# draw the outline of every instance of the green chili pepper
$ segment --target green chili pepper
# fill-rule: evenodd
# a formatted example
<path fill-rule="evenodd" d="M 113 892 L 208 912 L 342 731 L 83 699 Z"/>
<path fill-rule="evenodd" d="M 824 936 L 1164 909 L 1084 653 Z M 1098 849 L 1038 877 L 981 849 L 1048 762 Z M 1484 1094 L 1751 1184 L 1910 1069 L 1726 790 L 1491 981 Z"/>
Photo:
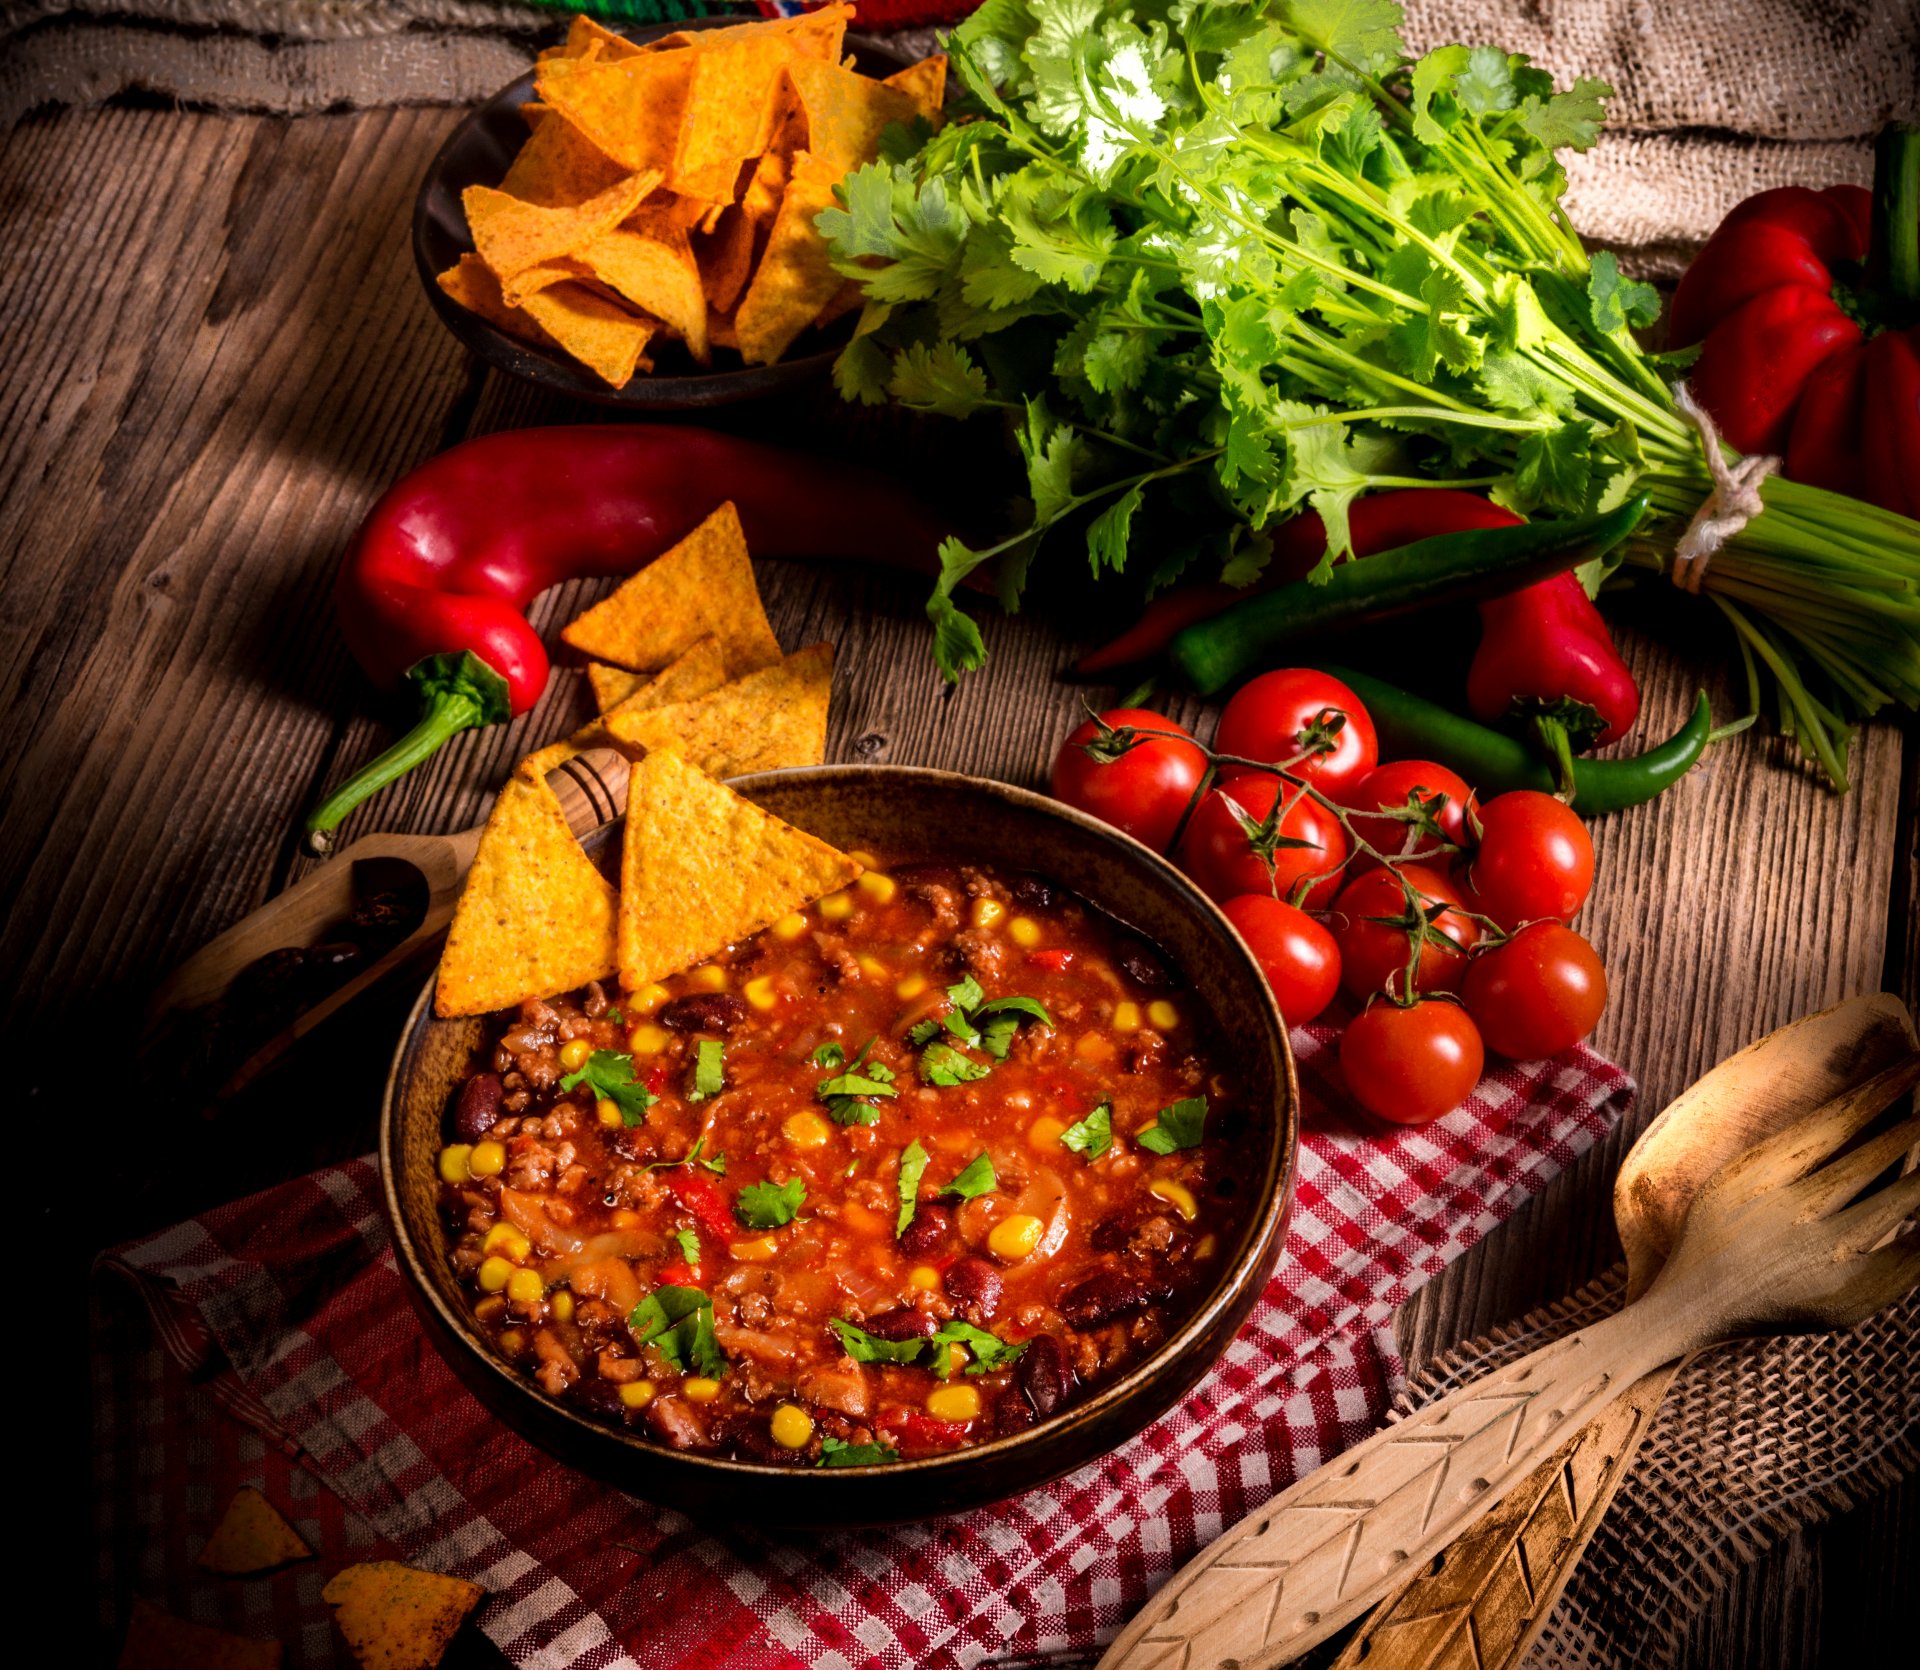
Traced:
<path fill-rule="evenodd" d="M 1421 758 L 1449 766 L 1484 796 L 1521 788 L 1556 793 L 1556 765 L 1521 741 L 1370 676 L 1341 666 L 1318 663 L 1319 668 L 1346 683 L 1365 705 L 1374 722 L 1383 758 Z M 1644 753 L 1630 758 L 1572 761 L 1573 809 L 1585 816 L 1619 810 L 1648 801 L 1679 780 L 1697 762 L 1712 736 L 1711 707 L 1704 691 L 1682 728 Z"/>
<path fill-rule="evenodd" d="M 1342 563 L 1324 582 L 1298 581 L 1256 594 L 1239 605 L 1180 630 L 1169 647 L 1173 664 L 1200 694 L 1213 694 L 1251 669 L 1270 652 L 1299 638 L 1314 637 L 1437 602 L 1469 601 L 1517 590 L 1596 558 L 1626 538 L 1644 517 L 1649 503 L 1643 495 L 1595 516 L 1444 533 L 1358 562 Z"/>

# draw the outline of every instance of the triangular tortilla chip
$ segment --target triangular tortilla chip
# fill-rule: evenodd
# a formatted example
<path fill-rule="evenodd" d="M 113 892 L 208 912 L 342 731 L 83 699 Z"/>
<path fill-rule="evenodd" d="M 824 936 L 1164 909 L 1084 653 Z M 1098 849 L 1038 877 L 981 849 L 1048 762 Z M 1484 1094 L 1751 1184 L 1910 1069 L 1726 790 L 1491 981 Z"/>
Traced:
<path fill-rule="evenodd" d="M 913 93 L 829 63 L 796 56 L 786 64 L 784 73 L 793 86 L 805 123 L 804 149 L 835 171 L 836 178 L 873 160 L 878 155 L 880 135 L 892 124 L 910 125 L 922 109 Z"/>
<path fill-rule="evenodd" d="M 554 346 L 553 340 L 530 316 L 506 303 L 498 281 L 477 254 L 463 252 L 457 265 L 439 274 L 436 279 L 442 291 L 462 306 L 494 325 L 526 340 L 547 346 Z"/>
<path fill-rule="evenodd" d="M 601 717 L 600 725 L 607 737 L 624 750 L 671 751 L 717 778 L 818 763 L 823 760 L 832 675 L 832 646 L 823 643 L 801 650 L 775 666 L 758 671 L 693 700 L 655 706 L 624 705 Z"/>
<path fill-rule="evenodd" d="M 665 667 L 702 635 L 718 636 L 732 677 L 777 662 L 781 652 L 761 604 L 737 511 L 728 501 L 672 548 L 623 582 L 614 592 L 561 629 L 564 641 L 591 657 L 636 670 Z"/>
<path fill-rule="evenodd" d="M 832 300 L 823 308 L 816 321 L 816 325 L 822 328 L 862 306 L 865 300 L 864 289 L 858 280 L 847 279 Z"/>
<path fill-rule="evenodd" d="M 862 866 L 830 846 L 759 809 L 672 754 L 653 753 L 633 769 L 623 853 L 619 938 L 622 981 L 629 991 L 686 968 L 857 878 Z"/>
<path fill-rule="evenodd" d="M 696 54 L 671 52 L 643 53 L 612 63 L 598 58 L 549 60 L 537 65 L 535 85 L 539 98 L 559 111 L 598 149 L 632 171 L 663 170 L 671 166 L 678 146 Z"/>
<path fill-rule="evenodd" d="M 334 1608 L 334 1619 L 356 1660 L 368 1670 L 434 1670 L 467 1616 L 487 1592 L 472 1582 L 414 1569 L 392 1561 L 375 1561 L 343 1568 L 322 1588 L 322 1598 Z"/>
<path fill-rule="evenodd" d="M 736 313 L 735 324 L 741 353 L 749 364 L 774 364 L 840 291 L 843 276 L 832 267 L 825 239 L 814 226 L 815 216 L 833 204 L 832 192 L 841 172 L 804 151 L 793 157 L 793 171 L 766 246 Z"/>
<path fill-rule="evenodd" d="M 311 1548 L 258 1490 L 246 1486 L 237 1491 L 196 1561 L 205 1570 L 232 1576 L 257 1575 L 312 1556 Z"/>
<path fill-rule="evenodd" d="M 793 51 L 832 62 L 839 58 L 848 22 L 854 17 L 854 6 L 839 2 L 787 19 L 771 19 L 733 25 L 722 29 L 676 32 L 656 39 L 641 50 L 651 51 L 686 47 L 708 50 L 736 39 L 762 36 L 782 38 Z"/>
<path fill-rule="evenodd" d="M 920 114 L 937 128 L 942 120 L 948 64 L 945 54 L 933 54 L 884 79 L 883 85 L 906 93 L 914 100 Z"/>
<path fill-rule="evenodd" d="M 705 365 L 709 358 L 706 322 L 707 301 L 686 231 L 660 217 L 644 222 L 638 214 L 621 226 L 607 231 L 579 250 L 577 258 L 593 276 L 644 312 L 656 318 L 684 339 L 695 360 Z"/>
<path fill-rule="evenodd" d="M 576 841 L 558 800 L 545 783 L 514 779 L 503 788 L 486 826 L 453 917 L 437 980 L 436 1011 L 443 1017 L 487 1013 L 531 999 L 554 996 L 606 976 L 614 967 L 616 894 Z"/>
<path fill-rule="evenodd" d="M 742 196 L 739 207 L 750 220 L 768 226 L 777 214 L 791 176 L 792 162 L 787 154 L 770 151 L 761 156 Z"/>
<path fill-rule="evenodd" d="M 541 120 L 510 166 L 498 190 L 523 202 L 549 208 L 580 206 L 622 181 L 629 171 L 590 142 L 576 126 L 559 113 L 548 109 L 549 119 Z"/>
<path fill-rule="evenodd" d="M 687 702 L 721 688 L 727 681 L 727 667 L 718 640 L 710 635 L 699 640 L 658 675 L 637 674 L 593 662 L 588 666 L 591 680 L 595 670 L 633 682 L 609 704 L 603 714 L 564 740 L 549 745 L 522 760 L 515 773 L 529 781 L 539 781 L 570 759 L 591 748 L 614 747 L 634 759 L 643 751 L 623 745 L 608 734 L 603 725 L 607 714 Z"/>
<path fill-rule="evenodd" d="M 566 41 L 560 47 L 547 49 L 539 55 L 541 59 L 559 58 L 578 59 L 592 54 L 599 62 L 614 62 L 641 55 L 646 49 L 609 30 L 589 17 L 577 14 L 572 21 Z"/>
<path fill-rule="evenodd" d="M 589 661 L 587 669 L 588 682 L 593 692 L 596 709 L 603 713 L 640 690 L 650 682 L 648 675 L 596 661 Z"/>
<path fill-rule="evenodd" d="M 482 186 L 468 187 L 461 197 L 477 252 L 503 284 L 522 271 L 563 257 L 620 223 L 659 182 L 658 172 L 633 173 L 579 205 L 551 208 L 524 203 L 502 191 Z"/>
<path fill-rule="evenodd" d="M 657 322 L 643 317 L 578 282 L 560 282 L 523 297 L 520 305 L 563 349 L 616 389 L 624 387 L 638 369 L 652 367 L 644 357 L 644 350 L 658 330 Z"/>
<path fill-rule="evenodd" d="M 713 232 L 700 234 L 694 241 L 693 248 L 706 298 L 712 310 L 725 311 L 733 307 L 743 291 L 751 270 L 755 238 L 755 223 L 737 206 L 727 208 Z"/>
<path fill-rule="evenodd" d="M 779 36 L 743 36 L 722 46 L 694 52 L 684 116 L 667 184 L 675 191 L 721 203 L 734 201 L 741 165 L 766 150 L 774 120 L 780 111 L 780 72 L 793 55 Z"/>
<path fill-rule="evenodd" d="M 280 1642 L 242 1637 L 176 1617 L 142 1599 L 136 1597 L 126 1638 L 118 1662 L 119 1670 L 278 1670 L 283 1660 Z"/>

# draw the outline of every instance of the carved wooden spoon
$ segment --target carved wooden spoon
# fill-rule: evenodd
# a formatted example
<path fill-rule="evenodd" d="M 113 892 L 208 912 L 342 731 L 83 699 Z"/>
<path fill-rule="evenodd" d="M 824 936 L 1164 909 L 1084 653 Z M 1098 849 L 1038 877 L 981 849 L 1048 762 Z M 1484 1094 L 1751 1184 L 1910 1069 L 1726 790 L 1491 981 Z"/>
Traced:
<path fill-rule="evenodd" d="M 1920 1206 L 1920 1173 L 1875 1188 L 1874 1180 L 1920 1139 L 1920 1116 L 1912 1116 L 1838 1158 L 1832 1157 L 1913 1082 L 1911 1062 L 1874 1077 L 1718 1167 L 1700 1189 L 1660 1272 L 1628 1307 L 1447 1395 L 1371 1438 L 1250 1515 L 1176 1575 L 1124 1630 L 1100 1663 L 1108 1670 L 1237 1665 L 1237 1670 L 1270 1670 L 1327 1638 L 1453 1541 L 1554 1450 L 1660 1365 L 1739 1336 L 1850 1327 L 1920 1283 L 1920 1235 L 1880 1243 Z"/>

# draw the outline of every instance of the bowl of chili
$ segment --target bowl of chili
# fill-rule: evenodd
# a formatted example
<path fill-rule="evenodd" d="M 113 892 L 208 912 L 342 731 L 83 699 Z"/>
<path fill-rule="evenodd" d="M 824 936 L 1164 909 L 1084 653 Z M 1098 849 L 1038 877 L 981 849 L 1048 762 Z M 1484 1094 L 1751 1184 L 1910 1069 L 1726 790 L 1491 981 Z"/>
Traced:
<path fill-rule="evenodd" d="M 827 901 L 665 983 L 647 1017 L 617 1015 L 594 989 L 512 1016 L 439 1021 L 425 991 L 401 1036 L 382 1108 L 379 1158 L 397 1262 L 429 1338 L 490 1411 L 529 1441 L 593 1477 L 688 1512 L 779 1525 L 857 1525 L 921 1519 L 1006 1498 L 1088 1464 L 1145 1429 L 1193 1389 L 1246 1319 L 1279 1257 L 1298 1145 L 1298 1089 L 1284 1026 L 1256 963 L 1220 912 L 1162 857 L 1103 823 L 1019 787 L 912 767 L 824 766 L 739 778 L 733 788 L 802 830 L 885 858 L 855 907 Z M 653 1030 L 685 1075 L 665 1069 L 644 1123 L 560 1100 L 553 1041 L 614 1027 Z M 482 1265 L 526 1243 L 561 1253 L 539 1285 L 570 1280 L 565 1325 L 540 1329 L 505 1303 Z M 478 1189 L 450 1189 L 441 1162 L 452 1140 L 502 1136 L 505 1171 Z M 723 1378 L 629 1327 L 631 1303 L 663 1299 L 681 1345 L 725 1354 Z M 891 1099 L 834 1107 L 838 1075 L 881 1061 Z M 494 1102 L 470 1131 L 471 1086 L 506 1066 L 514 1113 Z M 592 1175 L 558 1211 L 580 1234 L 549 1242 L 541 1233 L 567 1168 Z M 588 1312 L 610 1299 L 616 1327 L 581 1339 Z M 756 1012 L 776 975 L 785 995 L 773 1017 Z M 974 1412 L 959 1422 L 926 1418 L 957 1400 Z M 1037 1250 L 1006 1245 L 1026 1229 L 1045 1235 Z M 792 1158 L 826 1131 L 840 1147 Z M 587 845 L 617 855 L 615 825 Z M 1000 1049 L 985 1037 L 999 1005 Z"/>

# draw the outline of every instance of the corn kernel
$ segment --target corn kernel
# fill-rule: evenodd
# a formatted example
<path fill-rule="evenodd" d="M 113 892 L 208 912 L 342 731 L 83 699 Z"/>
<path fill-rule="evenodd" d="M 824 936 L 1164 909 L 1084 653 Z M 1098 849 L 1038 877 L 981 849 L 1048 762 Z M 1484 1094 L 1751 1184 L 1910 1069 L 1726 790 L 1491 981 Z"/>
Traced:
<path fill-rule="evenodd" d="M 574 1300 L 572 1294 L 563 1288 L 554 1292 L 549 1301 L 551 1313 L 555 1320 L 562 1323 L 571 1322 L 574 1312 Z"/>
<path fill-rule="evenodd" d="M 617 1389 L 618 1398 L 627 1409 L 638 1409 L 644 1407 L 651 1401 L 655 1394 L 654 1384 L 650 1380 L 641 1379 L 622 1383 Z"/>
<path fill-rule="evenodd" d="M 1005 906 L 999 901 L 986 895 L 975 899 L 971 911 L 971 921 L 973 926 L 984 929 L 994 927 L 1005 915 Z"/>
<path fill-rule="evenodd" d="M 708 963 L 694 970 L 687 977 L 688 986 L 695 990 L 714 992 L 725 989 L 728 982 L 727 970 L 720 965 Z"/>
<path fill-rule="evenodd" d="M 743 988 L 743 995 L 753 1008 L 764 1011 L 774 1009 L 777 999 L 772 979 L 769 975 L 751 979 Z"/>
<path fill-rule="evenodd" d="M 470 1180 L 469 1161 L 472 1150 L 471 1145 L 455 1144 L 442 1149 L 439 1158 L 439 1173 L 443 1181 L 456 1186 Z"/>
<path fill-rule="evenodd" d="M 609 1223 L 611 1228 L 624 1231 L 638 1228 L 642 1221 L 639 1213 L 629 1208 L 617 1208 L 610 1214 Z"/>
<path fill-rule="evenodd" d="M 805 1447 L 813 1435 L 814 1421 L 805 1411 L 792 1404 L 783 1404 L 775 1410 L 770 1422 L 770 1434 L 774 1441 L 782 1447 L 795 1450 Z"/>
<path fill-rule="evenodd" d="M 1033 949 L 1039 945 L 1043 936 L 1039 924 L 1027 917 L 1014 917 L 1008 924 L 1008 932 L 1015 944 L 1024 949 Z"/>
<path fill-rule="evenodd" d="M 1043 1152 L 1049 1152 L 1060 1143 L 1067 1127 L 1063 1121 L 1050 1116 L 1043 1116 L 1030 1127 L 1027 1134 L 1030 1146 Z"/>
<path fill-rule="evenodd" d="M 846 855 L 864 869 L 869 870 L 877 867 L 879 861 L 875 856 L 863 849 L 852 849 Z"/>
<path fill-rule="evenodd" d="M 782 1129 L 787 1141 L 799 1148 L 814 1149 L 824 1147 L 831 1139 L 834 1129 L 827 1119 L 809 1109 L 792 1114 L 784 1121 Z"/>
<path fill-rule="evenodd" d="M 512 1224 L 496 1223 L 488 1231 L 482 1243 L 482 1251 L 489 1254 L 499 1253 L 516 1262 L 524 1262 L 531 1249 L 528 1237 Z"/>
<path fill-rule="evenodd" d="M 561 1045 L 558 1052 L 559 1065 L 570 1074 L 584 1066 L 592 1052 L 592 1044 L 587 1038 L 577 1037 L 568 1040 Z"/>
<path fill-rule="evenodd" d="M 485 1141 L 473 1146 L 467 1158 L 468 1169 L 472 1177 L 481 1178 L 496 1176 L 505 1166 L 505 1152 L 503 1144 L 497 1141 Z"/>
<path fill-rule="evenodd" d="M 513 1271 L 506 1284 L 506 1294 L 511 1301 L 524 1306 L 536 1305 L 544 1296 L 544 1283 L 537 1271 L 522 1268 Z"/>
<path fill-rule="evenodd" d="M 1030 1256 L 1038 1246 L 1044 1234 L 1045 1226 L 1039 1217 L 1029 1214 L 1014 1214 L 995 1224 L 988 1234 L 988 1246 L 995 1256 L 1008 1263 L 1018 1262 Z"/>
<path fill-rule="evenodd" d="M 504 1315 L 506 1308 L 506 1301 L 503 1295 L 492 1295 L 476 1302 L 474 1306 L 474 1314 L 477 1320 L 490 1323 Z"/>
<path fill-rule="evenodd" d="M 857 878 L 855 885 L 876 903 L 882 905 L 892 902 L 898 891 L 896 882 L 892 877 L 880 871 L 869 869 Z"/>
<path fill-rule="evenodd" d="M 920 974 L 911 974 L 898 981 L 895 988 L 896 996 L 904 1001 L 921 995 L 927 991 L 929 983 L 926 977 Z"/>
<path fill-rule="evenodd" d="M 514 1271 L 514 1266 L 506 1258 L 495 1255 L 484 1259 L 476 1273 L 477 1283 L 484 1292 L 495 1293 L 503 1291 Z"/>
<path fill-rule="evenodd" d="M 753 1240 L 730 1243 L 728 1251 L 733 1258 L 740 1261 L 754 1262 L 767 1261 L 776 1256 L 779 1250 L 779 1244 L 773 1236 L 767 1235 Z"/>
<path fill-rule="evenodd" d="M 783 941 L 793 941 L 805 932 L 807 926 L 805 917 L 796 911 L 781 917 L 772 924 L 771 930 L 775 937 Z"/>
<path fill-rule="evenodd" d="M 941 1276 L 938 1270 L 931 1266 L 924 1265 L 914 1267 L 908 1274 L 909 1285 L 921 1291 L 937 1291 L 942 1284 Z"/>
<path fill-rule="evenodd" d="M 886 966 L 878 958 L 868 954 L 861 954 L 856 959 L 862 974 L 868 978 L 877 980 L 886 978 L 888 972 Z"/>
<path fill-rule="evenodd" d="M 684 1379 L 680 1388 L 681 1394 L 689 1400 L 698 1403 L 706 1403 L 714 1401 L 720 1395 L 721 1385 L 717 1379 L 698 1376 Z"/>
<path fill-rule="evenodd" d="M 1147 1016 L 1153 1026 L 1163 1031 L 1170 1030 L 1180 1024 L 1180 1014 L 1174 1004 L 1164 1000 L 1155 1000 L 1148 1005 Z"/>
<path fill-rule="evenodd" d="M 519 1329 L 510 1329 L 500 1334 L 498 1342 L 501 1349 L 508 1356 L 517 1355 L 525 1348 L 525 1336 Z"/>
<path fill-rule="evenodd" d="M 1149 1192 L 1173 1205 L 1182 1217 L 1190 1223 L 1197 1216 L 1197 1204 L 1191 1191 L 1180 1183 L 1168 1180 L 1156 1179 L 1149 1184 Z"/>
<path fill-rule="evenodd" d="M 1082 1059 L 1098 1063 L 1112 1061 L 1117 1054 L 1117 1047 L 1103 1033 L 1089 1032 L 1076 1041 L 1075 1054 Z"/>
<path fill-rule="evenodd" d="M 651 1022 L 644 1022 L 631 1029 L 628 1040 L 631 1052 L 635 1055 L 657 1055 L 664 1049 L 669 1041 L 670 1035 L 665 1029 Z"/>
<path fill-rule="evenodd" d="M 831 922 L 843 921 L 851 916 L 854 908 L 854 901 L 849 892 L 843 890 L 829 895 L 819 901 L 818 908 L 822 919 Z"/>
<path fill-rule="evenodd" d="M 623 1126 L 624 1118 L 619 1106 L 611 1098 L 600 1098 L 596 1104 L 596 1117 L 600 1125 L 609 1129 L 617 1129 Z"/>
<path fill-rule="evenodd" d="M 628 1015 L 642 1016 L 651 1014 L 666 1002 L 669 994 L 664 986 L 657 982 L 646 982 L 630 995 L 626 1008 Z"/>
<path fill-rule="evenodd" d="M 958 1423 L 970 1422 L 980 1416 L 981 1398 L 978 1388 L 968 1385 L 942 1385 L 928 1395 L 926 1402 L 927 1413 L 936 1420 Z"/>
<path fill-rule="evenodd" d="M 1195 1258 L 1199 1260 L 1211 1259 L 1217 1251 L 1218 1245 L 1217 1237 L 1210 1233 L 1201 1238 L 1196 1245 L 1194 1253 Z"/>
<path fill-rule="evenodd" d="M 972 1360 L 971 1354 L 967 1348 L 955 1343 L 949 1345 L 948 1379 L 956 1376 L 963 1372 Z"/>
<path fill-rule="evenodd" d="M 1111 1025 L 1116 1032 L 1130 1033 L 1138 1030 L 1142 1023 L 1142 1012 L 1139 1005 L 1131 1001 L 1122 1001 L 1115 1006 L 1111 1019 Z"/>

